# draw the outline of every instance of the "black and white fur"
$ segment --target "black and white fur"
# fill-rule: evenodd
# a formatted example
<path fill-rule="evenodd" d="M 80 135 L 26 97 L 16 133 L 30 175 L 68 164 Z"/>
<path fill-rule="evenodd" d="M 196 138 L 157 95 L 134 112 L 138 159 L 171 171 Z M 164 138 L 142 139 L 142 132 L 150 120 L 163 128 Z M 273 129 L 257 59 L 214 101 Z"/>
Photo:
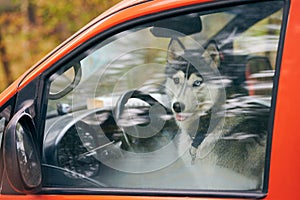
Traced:
<path fill-rule="evenodd" d="M 186 50 L 179 40 L 173 39 L 169 46 L 168 64 L 166 70 L 166 80 L 165 84 L 166 92 L 171 103 L 170 106 L 177 124 L 180 130 L 179 145 L 178 151 L 181 152 L 188 150 L 191 156 L 191 164 L 197 165 L 203 163 L 213 166 L 216 165 L 229 169 L 255 180 L 257 183 L 257 187 L 262 187 L 262 179 L 264 170 L 265 152 L 266 116 L 255 117 L 254 115 L 248 116 L 241 115 L 227 116 L 234 108 L 227 110 L 228 104 L 222 79 L 218 73 L 218 67 L 220 59 L 216 45 L 213 43 L 207 46 L 203 51 L 191 50 Z M 240 101 L 244 101 L 242 97 Z"/>

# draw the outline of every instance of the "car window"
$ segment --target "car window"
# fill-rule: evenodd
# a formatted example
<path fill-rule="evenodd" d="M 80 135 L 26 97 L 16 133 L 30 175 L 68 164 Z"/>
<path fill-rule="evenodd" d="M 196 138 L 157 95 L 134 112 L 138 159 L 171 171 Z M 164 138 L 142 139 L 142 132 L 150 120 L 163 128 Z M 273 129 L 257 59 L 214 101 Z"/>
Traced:
<path fill-rule="evenodd" d="M 267 139 L 271 137 L 272 99 L 275 95 L 273 82 L 281 28 L 283 2 L 279 1 L 271 1 L 230 7 L 203 12 L 184 13 L 178 16 L 149 22 L 119 33 L 98 42 L 65 65 L 47 79 L 49 90 L 43 148 L 43 186 L 49 188 L 89 188 L 94 192 L 109 188 L 128 190 L 133 189 L 161 191 L 191 190 L 196 191 L 265 191 L 267 183 L 268 155 Z M 176 21 L 179 25 L 173 26 Z"/>
<path fill-rule="evenodd" d="M 5 127 L 5 121 L 6 121 L 4 117 L 0 117 L 0 149 L 2 149 L 2 140 Z M 0 161 L 0 178 L 1 176 L 0 181 L 0 191 L 2 191 L 2 187 L 3 171 L 3 157 L 1 154 Z"/>
<path fill-rule="evenodd" d="M 1 140 L 2 142 L 2 139 L 5 127 L 5 123 L 6 121 L 4 117 L 0 117 L 0 142 Z M 0 145 L 3 143 L 1 142 L 1 144 Z"/>

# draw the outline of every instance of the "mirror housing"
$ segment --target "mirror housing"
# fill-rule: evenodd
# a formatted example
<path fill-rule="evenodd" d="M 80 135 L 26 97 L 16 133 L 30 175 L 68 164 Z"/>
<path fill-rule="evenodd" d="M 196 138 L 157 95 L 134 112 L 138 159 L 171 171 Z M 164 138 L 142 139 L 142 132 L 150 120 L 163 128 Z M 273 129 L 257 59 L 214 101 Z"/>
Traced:
<path fill-rule="evenodd" d="M 42 173 L 39 153 L 37 150 L 35 139 L 36 132 L 34 124 L 31 116 L 22 110 L 22 112 L 18 112 L 11 120 L 8 124 L 4 134 L 4 142 L 3 146 L 4 150 L 4 167 L 6 171 L 8 180 L 10 185 L 16 192 L 21 193 L 35 193 L 40 191 L 42 180 Z"/>
<path fill-rule="evenodd" d="M 67 70 L 58 74 L 53 74 L 50 78 L 51 82 L 49 94 L 49 99 L 53 100 L 61 98 L 66 95 L 74 89 L 79 83 L 81 79 L 82 75 L 81 65 L 78 61 L 78 63 L 73 63 L 71 67 Z M 69 75 L 69 70 L 73 70 L 71 73 L 71 75 Z M 69 81 L 67 77 L 69 77 L 71 76 L 71 80 Z M 58 88 L 58 91 L 55 90 L 57 90 L 56 87 Z"/>

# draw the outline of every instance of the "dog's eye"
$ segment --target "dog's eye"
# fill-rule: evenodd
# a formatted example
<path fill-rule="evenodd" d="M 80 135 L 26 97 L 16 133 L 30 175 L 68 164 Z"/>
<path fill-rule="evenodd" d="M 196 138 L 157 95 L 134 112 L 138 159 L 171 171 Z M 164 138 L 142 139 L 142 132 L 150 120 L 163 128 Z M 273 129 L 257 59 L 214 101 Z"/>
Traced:
<path fill-rule="evenodd" d="M 173 78 L 173 80 L 175 84 L 179 84 L 179 80 L 180 81 L 178 77 L 174 77 L 176 78 Z"/>
<path fill-rule="evenodd" d="M 193 87 L 197 87 L 201 85 L 203 81 L 201 80 L 196 80 L 195 82 L 194 80 Z"/>

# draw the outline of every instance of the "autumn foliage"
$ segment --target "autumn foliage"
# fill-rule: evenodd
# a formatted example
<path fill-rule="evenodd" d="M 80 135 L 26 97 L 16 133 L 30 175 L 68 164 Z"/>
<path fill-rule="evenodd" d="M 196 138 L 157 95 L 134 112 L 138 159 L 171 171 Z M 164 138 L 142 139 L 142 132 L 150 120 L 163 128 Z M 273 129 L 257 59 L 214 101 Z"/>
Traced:
<path fill-rule="evenodd" d="M 3 90 L 27 69 L 57 46 L 91 20 L 121 0 L 91 0 L 87 1 L 77 0 L 16 0 L 0 0 L 0 91 Z"/>

